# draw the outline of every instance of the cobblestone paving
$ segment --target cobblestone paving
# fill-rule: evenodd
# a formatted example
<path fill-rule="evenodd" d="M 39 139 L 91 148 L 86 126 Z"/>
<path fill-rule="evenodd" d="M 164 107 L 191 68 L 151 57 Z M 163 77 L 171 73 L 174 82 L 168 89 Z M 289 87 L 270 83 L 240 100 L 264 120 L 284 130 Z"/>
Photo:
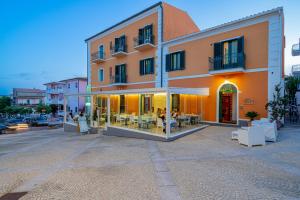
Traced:
<path fill-rule="evenodd" d="M 238 199 L 300 199 L 300 128 L 284 128 L 280 131 L 279 142 L 275 143 L 268 143 L 263 147 L 247 148 L 230 139 L 230 134 L 233 128 L 217 127 L 209 127 L 205 129 L 175 141 L 168 143 L 125 138 L 104 136 L 100 134 L 80 136 L 74 133 L 64 133 L 61 129 L 29 132 L 20 134 L 0 136 L 0 196 L 10 192 L 28 191 L 27 195 L 23 196 L 21 200 L 38 199 L 118 199 L 142 199 L 161 199 L 165 200 L 188 199 Z"/>

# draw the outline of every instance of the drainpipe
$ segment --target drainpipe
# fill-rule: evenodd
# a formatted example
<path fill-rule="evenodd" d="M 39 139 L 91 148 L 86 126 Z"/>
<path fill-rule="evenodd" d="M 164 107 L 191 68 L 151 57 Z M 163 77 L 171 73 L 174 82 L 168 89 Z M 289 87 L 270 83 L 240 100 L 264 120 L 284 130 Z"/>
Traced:
<path fill-rule="evenodd" d="M 161 43 L 161 66 L 160 71 L 161 81 L 160 85 L 161 83 L 161 87 L 163 87 L 163 47 Z M 164 40 L 163 37 L 163 26 L 164 22 L 163 9 L 162 3 L 160 4 L 161 10 L 161 21 L 162 19 L 161 26 L 161 42 L 162 44 Z"/>

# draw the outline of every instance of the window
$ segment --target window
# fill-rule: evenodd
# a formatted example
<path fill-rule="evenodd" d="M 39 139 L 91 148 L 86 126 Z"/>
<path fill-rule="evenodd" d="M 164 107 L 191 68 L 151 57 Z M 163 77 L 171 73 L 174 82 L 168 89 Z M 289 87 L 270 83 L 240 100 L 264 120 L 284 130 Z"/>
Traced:
<path fill-rule="evenodd" d="M 172 102 L 171 101 L 172 109 L 171 111 L 175 111 L 178 112 L 180 108 L 180 95 L 178 94 L 172 94 L 171 98 Z"/>
<path fill-rule="evenodd" d="M 125 95 L 120 95 L 120 113 L 125 113 Z"/>
<path fill-rule="evenodd" d="M 70 83 L 68 83 L 68 87 L 70 90 Z"/>
<path fill-rule="evenodd" d="M 185 70 L 185 51 L 179 51 L 181 52 L 177 52 L 166 55 L 166 71 Z"/>
<path fill-rule="evenodd" d="M 126 68 L 126 64 L 121 64 L 123 65 L 116 65 L 115 68 L 115 83 L 126 83 L 127 81 Z"/>
<path fill-rule="evenodd" d="M 75 108 L 75 113 L 79 112 L 78 111 L 78 108 L 76 106 Z"/>
<path fill-rule="evenodd" d="M 244 37 L 240 37 L 236 39 L 233 39 L 221 42 L 214 43 L 214 56 L 213 65 L 215 70 L 218 69 L 223 69 L 237 67 L 245 67 L 244 45 Z"/>
<path fill-rule="evenodd" d="M 75 83 L 75 88 L 78 88 L 78 82 Z"/>
<path fill-rule="evenodd" d="M 224 42 L 223 45 L 223 64 L 226 65 L 230 64 L 231 63 L 237 63 L 238 49 L 238 44 L 237 40 L 231 40 L 233 41 Z"/>
<path fill-rule="evenodd" d="M 153 74 L 154 72 L 154 58 L 147 58 L 149 59 L 140 60 L 140 75 Z"/>
<path fill-rule="evenodd" d="M 99 49 L 99 57 L 100 59 L 104 59 L 104 46 L 102 45 L 100 45 L 98 51 Z"/>
<path fill-rule="evenodd" d="M 139 29 L 139 37 L 138 44 L 140 45 L 146 43 L 153 43 L 153 38 L 152 34 L 153 30 L 153 25 L 151 24 L 152 25 L 148 25 L 143 28 Z"/>
<path fill-rule="evenodd" d="M 99 69 L 98 77 L 100 82 L 104 81 L 104 69 L 100 68 L 102 69 Z"/>
<path fill-rule="evenodd" d="M 118 38 L 115 38 L 115 47 L 114 51 L 117 52 L 121 52 L 119 51 L 126 52 L 126 36 L 124 35 Z"/>

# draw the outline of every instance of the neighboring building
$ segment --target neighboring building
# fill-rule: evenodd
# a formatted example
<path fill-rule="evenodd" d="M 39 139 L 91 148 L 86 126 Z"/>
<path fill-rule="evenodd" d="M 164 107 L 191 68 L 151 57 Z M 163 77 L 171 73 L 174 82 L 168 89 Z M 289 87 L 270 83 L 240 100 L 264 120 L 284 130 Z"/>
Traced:
<path fill-rule="evenodd" d="M 45 91 L 43 90 L 38 89 L 20 88 L 13 88 L 12 100 L 12 104 L 15 105 L 31 107 L 34 107 L 41 103 L 44 103 L 45 101 Z"/>
<path fill-rule="evenodd" d="M 54 104 L 58 106 L 58 113 L 61 114 L 63 113 L 64 99 L 64 95 L 84 93 L 86 92 L 87 80 L 87 78 L 83 77 L 75 77 L 77 78 L 73 78 L 44 84 L 46 87 L 46 104 L 51 105 L 49 104 Z M 67 103 L 66 107 L 68 112 L 78 113 L 80 111 L 85 109 L 85 99 L 84 97 L 80 97 L 70 96 L 71 97 L 67 97 Z"/>
<path fill-rule="evenodd" d="M 86 93 L 87 82 L 87 78 L 85 77 L 75 77 L 77 78 L 73 78 L 59 81 L 64 83 L 64 93 L 65 95 L 76 94 L 82 94 Z M 72 113 L 78 113 L 85 110 L 85 97 L 77 96 L 71 96 L 67 97 L 67 111 L 70 112 L 72 111 Z"/>
<path fill-rule="evenodd" d="M 64 91 L 65 83 L 61 82 L 50 82 L 43 85 L 47 86 L 46 87 L 46 98 L 45 102 L 47 105 L 51 105 L 52 104 L 57 105 L 58 109 L 58 113 L 62 113 L 63 112 L 64 98 Z"/>
<path fill-rule="evenodd" d="M 274 90 L 276 84 L 283 84 L 284 66 L 284 17 L 282 8 L 277 8 L 204 30 L 200 30 L 186 12 L 165 3 L 160 2 L 87 39 L 87 58 L 88 86 L 91 90 L 91 100 L 92 120 L 96 121 L 94 126 L 105 124 L 107 128 L 107 134 L 142 136 L 169 140 L 191 131 L 201 128 L 201 126 L 196 126 L 199 122 L 216 123 L 245 124 L 246 119 L 245 114 L 249 111 L 258 111 L 260 118 L 269 116 L 264 106 L 272 98 Z M 166 122 L 165 131 L 159 116 L 163 116 Z"/>
<path fill-rule="evenodd" d="M 292 66 L 292 75 L 299 78 L 300 80 L 300 64 L 298 65 L 296 65 Z M 300 83 L 298 86 L 298 91 L 297 89 L 296 95 L 297 105 L 300 106 Z"/>

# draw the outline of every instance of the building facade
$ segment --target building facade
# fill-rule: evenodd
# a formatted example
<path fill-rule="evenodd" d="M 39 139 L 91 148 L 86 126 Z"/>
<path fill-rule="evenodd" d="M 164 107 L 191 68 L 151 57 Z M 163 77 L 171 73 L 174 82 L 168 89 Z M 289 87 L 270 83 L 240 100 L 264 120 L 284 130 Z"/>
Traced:
<path fill-rule="evenodd" d="M 63 115 L 64 111 L 64 95 L 77 94 L 86 92 L 87 82 L 87 78 L 83 77 L 78 77 L 74 78 L 63 80 L 56 82 L 52 82 L 44 84 L 46 87 L 46 102 L 47 106 L 52 104 L 57 105 L 58 109 L 58 113 L 59 115 Z M 67 112 L 71 112 L 74 114 L 76 114 L 85 109 L 85 97 L 73 96 L 71 96 L 66 98 L 66 107 Z"/>
<path fill-rule="evenodd" d="M 105 125 L 109 133 L 116 132 L 121 135 L 133 130 L 136 134 L 149 134 L 169 139 L 202 127 L 198 124 L 209 123 L 220 123 L 241 124 L 247 120 L 245 114 L 249 111 L 257 111 L 261 117 L 269 116 L 264 105 L 271 99 L 276 84 L 283 84 L 284 68 L 284 20 L 282 8 L 277 8 L 204 30 L 200 30 L 186 12 L 165 3 L 160 2 L 93 36 L 86 40 L 88 60 L 87 64 L 89 93 L 91 97 L 91 124 L 95 126 Z"/>
<path fill-rule="evenodd" d="M 12 104 L 14 105 L 30 107 L 34 107 L 41 103 L 44 103 L 45 101 L 45 91 L 43 90 L 38 89 L 20 88 L 13 88 L 12 100 Z"/>
<path fill-rule="evenodd" d="M 61 82 L 50 82 L 44 84 L 46 87 L 46 96 L 45 101 L 46 105 L 57 105 L 58 110 L 58 114 L 63 114 L 64 96 L 64 91 L 65 83 Z"/>

